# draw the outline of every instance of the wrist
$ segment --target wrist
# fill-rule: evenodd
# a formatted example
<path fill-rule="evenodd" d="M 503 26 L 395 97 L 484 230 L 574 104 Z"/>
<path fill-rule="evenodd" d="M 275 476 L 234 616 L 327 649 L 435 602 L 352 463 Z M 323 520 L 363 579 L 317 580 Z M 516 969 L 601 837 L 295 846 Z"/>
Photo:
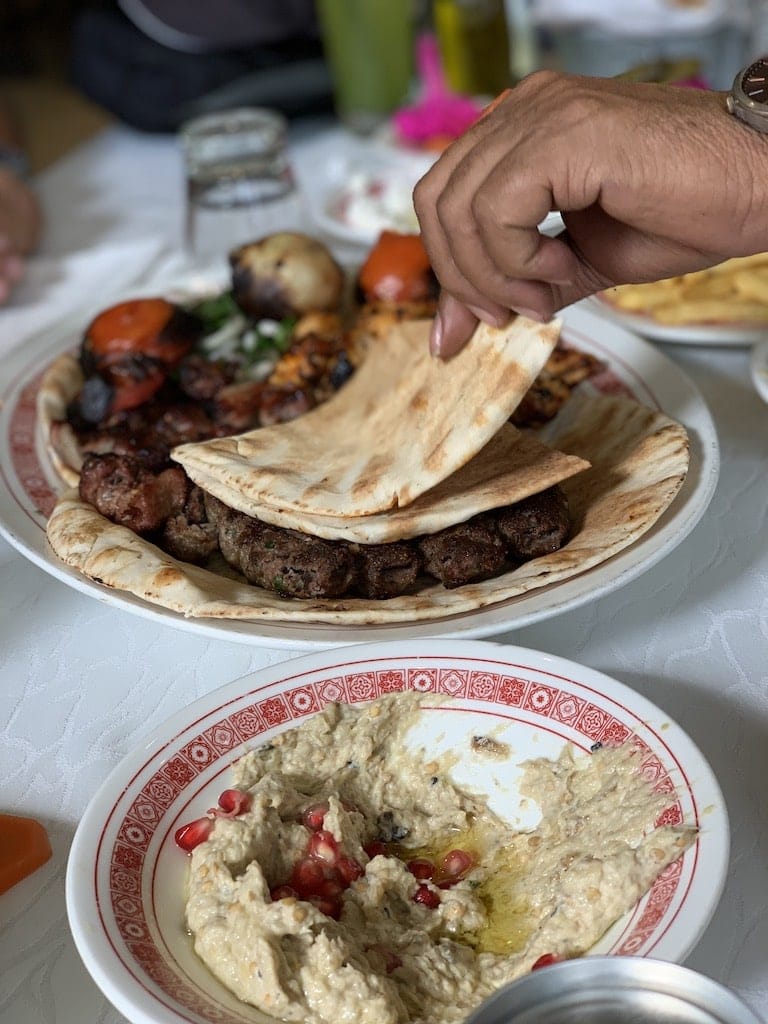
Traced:
<path fill-rule="evenodd" d="M 768 251 L 768 177 L 765 170 L 768 165 L 768 134 L 756 129 L 730 112 L 727 105 L 727 93 L 719 94 L 721 112 L 729 130 L 724 134 L 723 143 L 729 147 L 729 183 L 734 211 L 733 226 L 733 235 L 743 251 L 738 253 Z"/>

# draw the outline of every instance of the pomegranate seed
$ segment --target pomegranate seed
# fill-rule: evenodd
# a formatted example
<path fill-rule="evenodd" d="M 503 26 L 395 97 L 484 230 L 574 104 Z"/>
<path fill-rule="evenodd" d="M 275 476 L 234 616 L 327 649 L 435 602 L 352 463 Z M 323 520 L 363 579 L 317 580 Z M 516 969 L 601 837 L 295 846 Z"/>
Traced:
<path fill-rule="evenodd" d="M 302 815 L 302 822 L 310 831 L 317 831 L 321 829 L 323 825 L 325 816 L 328 812 L 329 806 L 327 802 L 320 802 L 308 806 L 304 811 Z"/>
<path fill-rule="evenodd" d="M 221 793 L 218 799 L 218 808 L 212 809 L 209 813 L 215 814 L 219 816 L 231 818 L 243 813 L 247 812 L 250 808 L 252 800 L 250 794 L 236 789 L 227 789 Z"/>
<path fill-rule="evenodd" d="M 450 851 L 445 856 L 440 866 L 440 871 L 441 875 L 450 879 L 457 880 L 464 876 L 474 863 L 474 858 L 464 850 L 455 849 Z"/>
<path fill-rule="evenodd" d="M 351 858 L 341 855 L 338 861 L 338 870 L 343 881 L 348 885 L 352 882 L 361 877 L 364 873 L 363 869 L 358 862 Z"/>
<path fill-rule="evenodd" d="M 432 890 L 427 886 L 422 883 L 417 889 L 412 898 L 414 902 L 419 903 L 431 909 L 436 909 L 440 904 L 440 898 L 437 893 Z"/>
<path fill-rule="evenodd" d="M 276 901 L 287 898 L 298 898 L 298 894 L 294 888 L 286 884 L 275 886 L 270 892 L 271 900 Z"/>
<path fill-rule="evenodd" d="M 213 822 L 210 818 L 204 817 L 182 826 L 176 831 L 174 836 L 176 844 L 183 850 L 188 853 L 190 852 L 201 843 L 208 839 L 213 827 Z"/>
<path fill-rule="evenodd" d="M 316 891 L 318 885 L 324 881 L 323 867 L 320 863 L 306 856 L 294 866 L 291 875 L 290 883 L 302 897 Z"/>
<path fill-rule="evenodd" d="M 308 901 L 324 914 L 336 920 L 339 919 L 341 912 L 341 902 L 339 898 L 331 898 L 318 895 L 308 897 Z"/>
<path fill-rule="evenodd" d="M 548 953 L 540 956 L 534 963 L 531 968 L 531 971 L 563 961 L 564 957 L 552 953 Z"/>
<path fill-rule="evenodd" d="M 370 860 L 379 855 L 386 855 L 387 851 L 386 845 L 383 842 L 375 840 L 363 846 L 363 848 Z"/>
<path fill-rule="evenodd" d="M 334 899 L 340 897 L 346 888 L 345 884 L 339 880 L 331 879 L 325 879 L 317 885 L 315 892 L 311 895 L 316 895 L 321 897 Z"/>
<path fill-rule="evenodd" d="M 320 830 L 313 833 L 309 841 L 308 852 L 309 856 L 315 859 L 320 860 L 332 865 L 337 863 L 339 855 L 339 849 L 338 844 L 333 834 L 326 830 Z"/>
<path fill-rule="evenodd" d="M 407 862 L 407 869 L 413 876 L 419 880 L 428 880 L 433 878 L 435 871 L 435 865 L 428 859 L 417 858 Z"/>

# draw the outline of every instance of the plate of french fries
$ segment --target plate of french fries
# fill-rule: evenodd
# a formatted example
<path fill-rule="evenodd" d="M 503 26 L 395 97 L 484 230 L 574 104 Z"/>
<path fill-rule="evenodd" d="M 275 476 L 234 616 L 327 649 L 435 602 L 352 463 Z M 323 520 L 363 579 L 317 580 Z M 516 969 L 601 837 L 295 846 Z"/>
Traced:
<path fill-rule="evenodd" d="M 651 283 L 621 285 L 607 290 L 590 300 L 600 311 L 640 334 L 659 341 L 693 344 L 726 345 L 750 345 L 768 337 L 768 252 L 750 256 L 730 259 L 712 268 Z"/>

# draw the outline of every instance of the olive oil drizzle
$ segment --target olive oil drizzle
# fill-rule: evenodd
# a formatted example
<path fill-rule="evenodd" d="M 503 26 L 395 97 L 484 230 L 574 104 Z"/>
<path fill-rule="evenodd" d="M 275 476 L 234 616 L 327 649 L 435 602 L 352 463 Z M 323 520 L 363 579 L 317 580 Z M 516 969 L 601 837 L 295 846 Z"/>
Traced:
<path fill-rule="evenodd" d="M 433 880 L 438 885 L 443 879 L 439 872 L 439 866 L 450 851 L 460 849 L 473 856 L 474 865 L 465 876 L 486 911 L 486 923 L 478 930 L 458 933 L 452 937 L 478 952 L 506 956 L 523 949 L 534 928 L 534 914 L 526 895 L 525 881 L 528 874 L 528 866 L 519 844 L 514 842 L 506 847 L 498 847 L 492 823 L 474 820 L 467 829 L 456 830 L 428 845 L 408 848 L 400 844 L 387 844 L 387 852 L 406 862 L 416 859 L 426 859 L 436 865 L 436 874 Z"/>

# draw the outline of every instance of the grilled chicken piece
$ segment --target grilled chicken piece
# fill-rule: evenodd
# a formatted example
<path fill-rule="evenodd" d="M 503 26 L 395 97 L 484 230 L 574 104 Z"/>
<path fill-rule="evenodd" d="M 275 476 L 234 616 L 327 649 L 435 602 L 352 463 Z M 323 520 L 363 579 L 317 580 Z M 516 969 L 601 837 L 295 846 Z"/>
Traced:
<path fill-rule="evenodd" d="M 292 341 L 289 348 L 276 363 L 266 382 L 268 386 L 279 388 L 296 387 L 313 384 L 321 380 L 335 363 L 343 347 L 341 337 L 325 336 L 312 332 Z"/>
<path fill-rule="evenodd" d="M 553 419 L 569 398 L 571 389 L 567 383 L 543 369 L 526 393 L 511 417 L 511 422 L 518 427 L 534 427 L 539 426 Z"/>
<path fill-rule="evenodd" d="M 560 379 L 572 388 L 584 380 L 594 375 L 604 368 L 604 363 L 596 357 L 588 353 L 576 349 L 568 348 L 559 344 L 551 353 L 543 369 L 554 376 Z"/>

